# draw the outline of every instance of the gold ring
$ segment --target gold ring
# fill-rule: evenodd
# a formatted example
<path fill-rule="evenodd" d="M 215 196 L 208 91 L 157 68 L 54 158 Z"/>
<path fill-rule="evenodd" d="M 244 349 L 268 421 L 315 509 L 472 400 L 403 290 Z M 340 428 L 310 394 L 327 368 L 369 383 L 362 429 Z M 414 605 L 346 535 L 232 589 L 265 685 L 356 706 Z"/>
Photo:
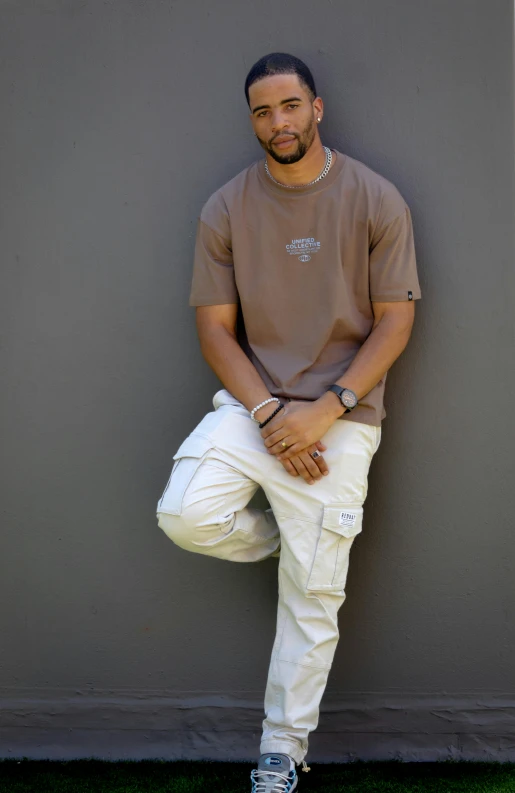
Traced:
<path fill-rule="evenodd" d="M 283 446 L 281 447 L 287 448 L 287 444 L 283 441 L 281 445 Z"/>

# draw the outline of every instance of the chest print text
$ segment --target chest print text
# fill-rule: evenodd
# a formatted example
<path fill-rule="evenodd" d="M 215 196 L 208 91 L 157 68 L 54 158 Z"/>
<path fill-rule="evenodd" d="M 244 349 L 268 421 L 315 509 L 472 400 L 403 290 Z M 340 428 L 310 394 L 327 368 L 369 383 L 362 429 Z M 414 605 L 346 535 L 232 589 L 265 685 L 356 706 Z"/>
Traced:
<path fill-rule="evenodd" d="M 286 244 L 286 249 L 289 254 L 294 256 L 298 256 L 300 261 L 307 262 L 311 260 L 311 255 L 319 252 L 321 247 L 321 243 L 315 240 L 312 236 L 311 238 L 305 238 L 293 239 L 290 244 Z"/>

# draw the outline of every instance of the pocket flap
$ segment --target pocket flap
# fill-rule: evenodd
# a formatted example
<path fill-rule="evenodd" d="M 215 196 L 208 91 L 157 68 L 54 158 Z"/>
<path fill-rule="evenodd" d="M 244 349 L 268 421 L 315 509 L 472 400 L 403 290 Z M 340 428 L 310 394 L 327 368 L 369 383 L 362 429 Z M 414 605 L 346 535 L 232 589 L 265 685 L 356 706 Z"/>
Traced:
<path fill-rule="evenodd" d="M 185 439 L 173 457 L 174 460 L 184 457 L 189 457 L 200 458 L 213 447 L 213 442 L 208 437 L 196 433 L 192 433 Z"/>
<path fill-rule="evenodd" d="M 324 528 L 328 529 L 344 537 L 353 537 L 362 531 L 363 507 L 357 504 L 340 504 L 340 505 L 325 507 L 322 524 Z"/>
<path fill-rule="evenodd" d="M 169 479 L 162 496 L 158 503 L 157 513 L 161 512 L 174 515 L 180 515 L 183 508 L 184 497 L 188 487 L 196 472 L 202 464 L 202 459 L 207 452 L 213 448 L 213 441 L 208 437 L 194 432 L 188 436 L 180 446 L 173 458 L 175 462 Z"/>

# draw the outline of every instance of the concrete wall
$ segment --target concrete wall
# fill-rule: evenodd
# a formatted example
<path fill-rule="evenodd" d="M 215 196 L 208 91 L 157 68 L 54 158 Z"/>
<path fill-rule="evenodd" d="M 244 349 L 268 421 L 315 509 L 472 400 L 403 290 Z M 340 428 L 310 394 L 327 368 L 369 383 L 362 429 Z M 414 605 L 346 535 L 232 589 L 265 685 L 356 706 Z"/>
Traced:
<path fill-rule="evenodd" d="M 364 532 L 353 550 L 347 602 L 341 612 L 341 640 L 309 759 L 487 757 L 515 759 L 514 433 L 513 132 L 512 3 L 507 0 L 344 0 L 207 1 L 197 0 L 3 0 L 0 4 L 1 104 L 1 397 L 0 755 L 40 757 L 253 757 L 257 751 L 265 678 L 274 629 L 277 561 L 244 567 L 185 554 L 174 547 L 155 523 L 155 509 L 178 445 L 209 408 L 218 383 L 201 358 L 187 298 L 197 212 L 212 191 L 261 154 L 249 127 L 242 86 L 248 69 L 259 56 L 277 49 L 294 52 L 311 65 L 326 104 L 323 141 L 357 157 L 395 182 L 412 208 L 423 294 L 412 342 L 389 378 L 383 444 L 373 465 Z"/>

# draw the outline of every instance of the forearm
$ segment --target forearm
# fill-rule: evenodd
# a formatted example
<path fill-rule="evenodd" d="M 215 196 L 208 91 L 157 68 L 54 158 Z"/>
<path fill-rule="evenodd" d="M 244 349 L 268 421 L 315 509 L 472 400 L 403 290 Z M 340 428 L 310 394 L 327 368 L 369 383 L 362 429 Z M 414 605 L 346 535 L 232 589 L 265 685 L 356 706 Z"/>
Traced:
<path fill-rule="evenodd" d="M 239 344 L 235 336 L 223 327 L 217 327 L 204 334 L 200 338 L 201 350 L 204 358 L 223 384 L 226 389 L 250 411 L 258 404 L 270 398 L 271 394 L 256 369 Z M 256 413 L 256 418 L 262 420 L 277 408 L 277 403 L 273 401 Z"/>
<path fill-rule="evenodd" d="M 383 316 L 374 328 L 345 373 L 335 383 L 355 392 L 359 400 L 369 393 L 383 377 L 406 347 L 411 333 L 411 322 L 399 322 L 397 318 L 388 316 Z M 318 401 L 337 418 L 345 412 L 336 394 L 327 391 Z"/>

